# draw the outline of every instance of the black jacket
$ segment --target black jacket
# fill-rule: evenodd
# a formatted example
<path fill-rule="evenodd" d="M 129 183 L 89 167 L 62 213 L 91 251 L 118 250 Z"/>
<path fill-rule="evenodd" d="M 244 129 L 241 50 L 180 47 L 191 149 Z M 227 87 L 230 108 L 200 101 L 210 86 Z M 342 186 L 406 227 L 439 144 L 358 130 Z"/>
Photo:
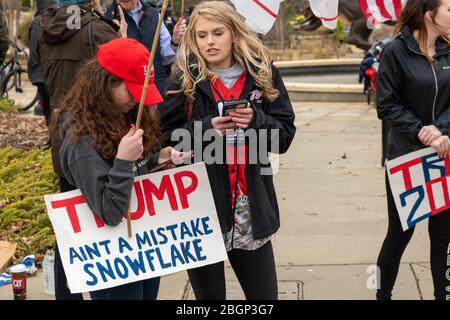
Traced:
<path fill-rule="evenodd" d="M 127 29 L 127 35 L 128 37 L 136 40 L 142 44 L 150 51 L 151 51 L 154 38 L 155 38 L 157 26 L 159 18 L 159 12 L 148 4 L 142 1 L 141 2 L 143 7 L 142 16 L 138 26 L 130 15 L 124 12 L 125 19 L 128 26 Z M 170 67 L 163 65 L 163 61 L 159 41 L 154 59 L 155 81 L 156 86 L 160 89 L 165 85 L 170 74 Z M 113 19 L 113 3 L 107 9 L 105 13 L 105 18 L 109 19 Z"/>
<path fill-rule="evenodd" d="M 248 72 L 241 98 L 250 101 L 254 111 L 254 117 L 250 126 L 255 129 L 279 129 L 279 153 L 286 153 L 294 137 L 296 130 L 294 123 L 295 117 L 287 92 L 278 70 L 273 66 L 273 84 L 280 92 L 280 96 L 272 103 L 267 98 L 255 96 L 255 90 L 261 90 L 255 85 L 255 81 Z M 264 160 L 258 158 L 257 164 L 246 164 L 246 178 L 252 216 L 252 222 L 253 238 L 258 239 L 274 234 L 280 226 L 279 211 L 272 175 L 262 175 L 260 170 L 265 168 L 271 170 L 270 165 L 267 161 L 267 152 L 263 156 Z M 161 126 L 165 145 L 173 145 L 177 144 L 170 139 L 172 131 L 178 128 L 184 128 L 190 131 L 193 137 L 193 122 L 202 121 L 203 131 L 212 128 L 211 119 L 219 115 L 216 102 L 210 87 L 210 82 L 206 80 L 198 83 L 196 90 L 196 100 L 193 107 L 192 116 L 193 121 L 187 122 L 184 110 L 185 97 L 183 93 L 166 96 L 164 102 L 157 107 L 161 118 Z M 206 166 L 219 219 L 223 233 L 231 229 L 233 221 L 233 216 L 229 177 L 227 164 L 207 164 Z M 179 90 L 180 82 L 174 81 L 167 90 Z M 203 142 L 203 148 L 208 147 L 208 142 Z M 197 70 L 190 70 L 195 76 Z"/>
<path fill-rule="evenodd" d="M 421 51 L 417 42 L 406 26 L 396 38 L 385 46 L 382 53 L 377 81 L 377 110 L 379 119 L 387 120 L 391 126 L 389 134 L 387 152 L 387 159 L 390 160 L 425 147 L 417 137 L 420 130 L 423 126 L 434 124 L 444 135 L 448 134 L 450 125 L 450 45 L 443 39 L 437 40 L 436 53 L 434 57 L 435 62 L 431 63 Z"/>
<path fill-rule="evenodd" d="M 41 0 L 37 2 L 37 10 L 31 25 L 29 29 L 29 49 L 28 72 L 28 76 L 31 83 L 35 85 L 44 83 L 43 73 L 41 64 L 40 60 L 38 44 L 39 39 L 40 35 L 40 19 L 45 10 L 51 7 L 57 7 L 59 2 L 56 0 Z"/>

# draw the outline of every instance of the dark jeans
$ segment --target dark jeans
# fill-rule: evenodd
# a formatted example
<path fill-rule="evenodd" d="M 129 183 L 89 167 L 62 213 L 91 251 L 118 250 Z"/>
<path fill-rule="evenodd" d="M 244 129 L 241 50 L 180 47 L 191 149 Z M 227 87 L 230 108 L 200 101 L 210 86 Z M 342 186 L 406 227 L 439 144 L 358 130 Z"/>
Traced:
<path fill-rule="evenodd" d="M 156 300 L 159 289 L 160 281 L 160 277 L 159 277 L 138 281 L 115 287 L 96 291 L 90 292 L 90 296 L 92 300 Z"/>
<path fill-rule="evenodd" d="M 244 292 L 245 296 L 247 300 L 277 300 L 278 296 L 277 277 L 272 245 L 270 241 L 257 250 L 251 251 L 235 249 L 228 252 L 228 258 Z M 225 300 L 226 296 L 226 292 L 224 262 L 220 262 L 215 264 L 188 270 L 188 274 L 195 296 L 197 300 Z"/>
<path fill-rule="evenodd" d="M 402 228 L 401 223 L 390 187 L 387 176 L 386 177 L 387 203 L 389 224 L 387 234 L 382 246 L 378 259 L 377 264 L 380 269 L 380 287 L 377 291 L 377 299 L 382 300 L 387 300 L 391 299 L 393 289 L 398 273 L 401 258 L 414 232 L 414 227 L 409 229 L 404 232 Z M 450 209 L 429 218 L 428 228 L 431 245 L 430 256 L 431 271 L 433 280 L 435 298 L 438 300 L 450 299 L 450 288 L 447 292 L 447 287 L 450 286 L 450 279 L 445 275 L 448 271 L 450 277 L 450 235 Z"/>
<path fill-rule="evenodd" d="M 65 272 L 62 263 L 58 247 L 56 244 L 55 253 L 54 269 L 55 281 L 55 300 L 83 300 L 82 294 L 71 294 L 69 289 L 67 286 L 67 280 Z M 71 191 L 76 189 L 76 187 L 69 184 L 66 178 L 60 176 L 60 191 L 63 192 Z"/>

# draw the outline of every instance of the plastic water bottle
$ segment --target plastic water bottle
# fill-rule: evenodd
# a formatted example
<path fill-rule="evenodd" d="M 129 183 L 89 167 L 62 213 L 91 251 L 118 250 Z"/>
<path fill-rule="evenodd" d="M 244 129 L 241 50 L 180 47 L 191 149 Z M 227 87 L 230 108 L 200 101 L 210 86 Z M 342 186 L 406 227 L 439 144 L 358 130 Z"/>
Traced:
<path fill-rule="evenodd" d="M 53 249 L 48 249 L 44 257 L 43 262 L 44 287 L 44 292 L 51 295 L 55 294 L 54 270 L 54 265 L 55 253 Z"/>

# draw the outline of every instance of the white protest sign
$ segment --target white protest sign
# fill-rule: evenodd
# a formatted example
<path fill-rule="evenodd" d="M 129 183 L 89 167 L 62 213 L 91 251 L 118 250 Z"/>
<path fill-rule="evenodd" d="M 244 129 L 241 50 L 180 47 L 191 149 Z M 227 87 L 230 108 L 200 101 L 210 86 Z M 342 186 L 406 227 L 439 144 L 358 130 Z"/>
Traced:
<path fill-rule="evenodd" d="M 310 0 L 310 7 L 315 16 L 321 19 L 324 26 L 330 29 L 336 29 L 337 24 L 339 0 Z"/>
<path fill-rule="evenodd" d="M 410 228 L 419 222 L 450 208 L 449 180 L 450 176 L 450 158 L 440 158 L 433 148 L 426 148 L 421 150 L 402 156 L 387 162 L 386 165 L 391 189 L 404 231 Z"/>
<path fill-rule="evenodd" d="M 281 3 L 285 0 L 231 0 L 236 9 L 236 11 L 246 19 L 246 24 L 254 31 L 259 33 L 266 34 L 271 30 L 277 18 L 279 10 Z"/>
<path fill-rule="evenodd" d="M 132 192 L 130 209 L 133 234 L 129 239 L 127 235 L 127 226 L 124 219 L 117 227 L 105 226 L 89 208 L 79 190 L 58 194 L 44 196 L 49 216 L 54 228 L 63 264 L 71 293 L 78 293 L 99 290 L 218 262 L 227 259 L 227 255 L 204 162 L 174 169 L 142 176 L 136 178 Z"/>

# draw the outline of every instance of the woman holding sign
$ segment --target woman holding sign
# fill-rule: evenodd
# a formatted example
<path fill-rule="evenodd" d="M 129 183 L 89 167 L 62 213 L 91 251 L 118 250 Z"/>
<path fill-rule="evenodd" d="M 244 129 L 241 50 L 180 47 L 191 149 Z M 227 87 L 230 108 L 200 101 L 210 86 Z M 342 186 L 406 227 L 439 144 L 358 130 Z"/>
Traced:
<path fill-rule="evenodd" d="M 134 177 L 140 175 L 147 174 L 154 165 L 168 160 L 177 153 L 170 147 L 160 150 L 160 129 L 155 113 L 155 105 L 161 102 L 162 98 L 151 78 L 145 100 L 145 106 L 142 117 L 142 129 L 136 130 L 133 124 L 136 120 L 137 112 L 137 104 L 142 94 L 146 70 L 150 55 L 146 48 L 135 40 L 123 38 L 113 40 L 99 47 L 97 58 L 87 62 L 80 71 L 73 87 L 65 98 L 50 124 L 55 128 L 59 122 L 60 134 L 63 142 L 60 152 L 61 163 L 65 176 L 70 183 L 80 189 L 90 208 L 106 225 L 115 226 L 121 223 L 128 208 Z M 135 282 L 107 289 L 91 292 L 91 299 L 130 299 L 141 300 L 156 299 L 159 283 L 159 277 Z"/>
<path fill-rule="evenodd" d="M 172 83 L 168 89 L 166 101 L 158 106 L 165 144 L 177 144 L 171 138 L 173 132 L 182 127 L 180 133 L 190 132 L 189 140 L 200 145 L 201 150 L 194 150 L 195 161 L 205 161 L 219 219 L 230 261 L 247 299 L 277 299 L 277 279 L 271 239 L 280 226 L 278 206 L 272 178 L 272 169 L 266 153 L 283 153 L 287 151 L 295 135 L 294 114 L 289 98 L 278 70 L 271 64 L 266 49 L 230 4 L 222 1 L 204 1 L 195 8 L 190 18 L 190 22 L 180 46 L 177 63 L 178 67 Z M 197 299 L 226 299 L 224 266 L 222 262 L 189 270 L 188 274 Z M 215 136 L 214 142 L 220 141 L 226 157 L 219 156 L 222 152 L 207 154 L 213 145 L 210 139 L 201 141 L 202 134 Z M 198 133 L 196 127 L 200 127 L 200 139 L 194 138 Z"/>
<path fill-rule="evenodd" d="M 389 133 L 387 156 L 388 161 L 429 146 L 434 147 L 441 158 L 450 155 L 450 141 L 448 136 L 450 125 L 450 38 L 450 0 L 414 0 L 407 3 L 397 27 L 399 35 L 383 49 L 378 76 L 377 110 L 379 118 L 388 121 L 392 127 Z M 403 231 L 388 179 L 386 179 L 389 225 L 387 234 L 377 261 L 381 285 L 377 292 L 377 299 L 391 299 L 392 291 L 398 272 L 401 257 L 414 232 L 414 228 Z M 429 234 L 431 242 L 431 268 L 434 286 L 435 299 L 450 299 L 450 281 L 446 275 L 449 269 L 450 249 L 450 209 L 429 218 Z"/>

